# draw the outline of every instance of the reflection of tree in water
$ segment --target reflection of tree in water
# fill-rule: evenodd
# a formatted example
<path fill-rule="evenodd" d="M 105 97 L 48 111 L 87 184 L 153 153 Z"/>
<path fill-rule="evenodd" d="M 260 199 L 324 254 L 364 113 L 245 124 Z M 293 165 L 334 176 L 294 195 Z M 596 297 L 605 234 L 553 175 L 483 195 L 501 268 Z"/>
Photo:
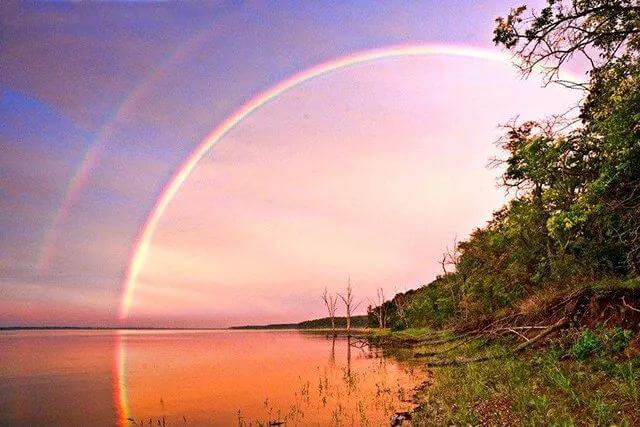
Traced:
<path fill-rule="evenodd" d="M 335 365 L 335 348 L 336 336 L 334 335 L 332 335 L 332 339 L 331 350 L 329 361 L 329 367 L 333 368 Z"/>
<path fill-rule="evenodd" d="M 347 338 L 347 369 L 348 375 L 350 378 L 351 374 L 351 337 L 350 334 Z"/>

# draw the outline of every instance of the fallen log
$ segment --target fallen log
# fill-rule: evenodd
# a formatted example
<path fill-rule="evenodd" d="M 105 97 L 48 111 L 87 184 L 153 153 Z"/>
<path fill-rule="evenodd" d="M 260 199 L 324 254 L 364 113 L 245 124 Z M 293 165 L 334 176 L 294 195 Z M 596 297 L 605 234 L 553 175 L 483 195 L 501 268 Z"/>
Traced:
<path fill-rule="evenodd" d="M 511 350 L 503 354 L 491 355 L 483 355 L 475 357 L 462 357 L 450 359 L 427 361 L 426 366 L 431 367 L 446 366 L 482 362 L 482 361 L 493 360 L 515 354 L 531 346 L 542 339 L 564 327 L 569 324 L 570 317 L 564 317 L 554 324 L 550 326 L 534 337 L 525 342 L 520 344 Z"/>

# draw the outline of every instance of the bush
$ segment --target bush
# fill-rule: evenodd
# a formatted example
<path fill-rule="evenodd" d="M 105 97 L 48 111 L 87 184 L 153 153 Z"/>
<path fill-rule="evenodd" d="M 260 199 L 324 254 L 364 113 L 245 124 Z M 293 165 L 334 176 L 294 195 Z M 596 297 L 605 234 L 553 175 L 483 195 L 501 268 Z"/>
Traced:
<path fill-rule="evenodd" d="M 608 347 L 612 353 L 616 353 L 620 352 L 626 349 L 628 346 L 632 337 L 632 332 L 628 330 L 624 330 L 620 327 L 616 327 L 613 331 L 613 334 L 609 337 L 608 342 Z"/>
<path fill-rule="evenodd" d="M 572 347 L 572 354 L 579 360 L 584 360 L 588 356 L 597 350 L 601 348 L 601 343 L 597 336 L 589 329 L 585 329 L 580 336 L 576 341 Z"/>
<path fill-rule="evenodd" d="M 595 329 L 585 329 L 573 345 L 570 352 L 579 360 L 583 360 L 589 356 L 596 353 L 600 356 L 609 355 L 613 356 L 621 352 L 627 348 L 632 337 L 632 332 L 618 327 L 611 329 L 605 329 L 602 325 L 598 325 Z"/>

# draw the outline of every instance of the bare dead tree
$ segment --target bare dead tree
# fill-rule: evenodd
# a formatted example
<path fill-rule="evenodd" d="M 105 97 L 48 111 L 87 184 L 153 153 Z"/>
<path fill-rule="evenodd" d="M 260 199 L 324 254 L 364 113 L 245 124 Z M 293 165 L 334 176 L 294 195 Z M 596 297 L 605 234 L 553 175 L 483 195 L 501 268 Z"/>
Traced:
<path fill-rule="evenodd" d="M 441 259 L 439 261 L 439 265 L 440 263 L 443 273 L 443 275 L 447 275 L 448 273 L 446 266 L 447 268 L 447 253 L 443 251 Z"/>
<path fill-rule="evenodd" d="M 385 296 L 383 288 L 379 288 L 377 292 L 378 304 L 380 316 L 380 320 L 381 328 L 386 328 L 386 322 L 387 320 L 385 304 Z"/>
<path fill-rule="evenodd" d="M 322 297 L 328 312 L 331 322 L 332 333 L 334 337 L 336 336 L 335 315 L 337 307 L 338 295 L 333 295 L 329 293 L 326 287 L 325 288 Z"/>
<path fill-rule="evenodd" d="M 375 303 L 369 300 L 370 304 L 368 311 L 373 314 L 378 321 L 378 325 L 380 329 L 386 328 L 386 322 L 387 318 L 386 314 L 385 301 L 385 297 L 383 288 L 377 288 L 376 302 Z"/>
<path fill-rule="evenodd" d="M 345 294 L 338 294 L 338 295 L 345 305 L 346 310 L 347 324 L 347 332 L 349 335 L 351 328 L 351 318 L 352 314 L 358 307 L 361 303 L 354 304 L 354 299 L 352 291 L 351 281 L 349 277 L 346 292 Z"/>
<path fill-rule="evenodd" d="M 448 267 L 455 268 L 458 263 L 460 255 L 460 250 L 459 252 L 457 237 L 454 238 L 454 239 L 452 248 L 446 247 L 445 251 L 442 255 L 442 257 L 439 262 L 443 271 L 443 275 L 445 276 L 450 273 Z"/>

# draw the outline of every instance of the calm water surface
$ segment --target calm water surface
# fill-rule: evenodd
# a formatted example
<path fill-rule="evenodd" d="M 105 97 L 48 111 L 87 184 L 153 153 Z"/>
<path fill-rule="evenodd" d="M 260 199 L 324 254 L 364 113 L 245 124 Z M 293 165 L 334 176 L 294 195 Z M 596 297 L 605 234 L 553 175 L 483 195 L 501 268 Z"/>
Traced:
<path fill-rule="evenodd" d="M 331 339 L 321 335 L 288 331 L 0 331 L 0 425 L 127 425 L 156 425 L 164 419 L 166 425 L 264 425 L 269 421 L 286 421 L 286 425 L 388 425 L 393 412 L 409 409 L 412 390 L 420 381 L 421 373 L 417 368 L 401 363 L 368 348 L 360 348 L 353 341 L 350 346 L 345 338 Z"/>

